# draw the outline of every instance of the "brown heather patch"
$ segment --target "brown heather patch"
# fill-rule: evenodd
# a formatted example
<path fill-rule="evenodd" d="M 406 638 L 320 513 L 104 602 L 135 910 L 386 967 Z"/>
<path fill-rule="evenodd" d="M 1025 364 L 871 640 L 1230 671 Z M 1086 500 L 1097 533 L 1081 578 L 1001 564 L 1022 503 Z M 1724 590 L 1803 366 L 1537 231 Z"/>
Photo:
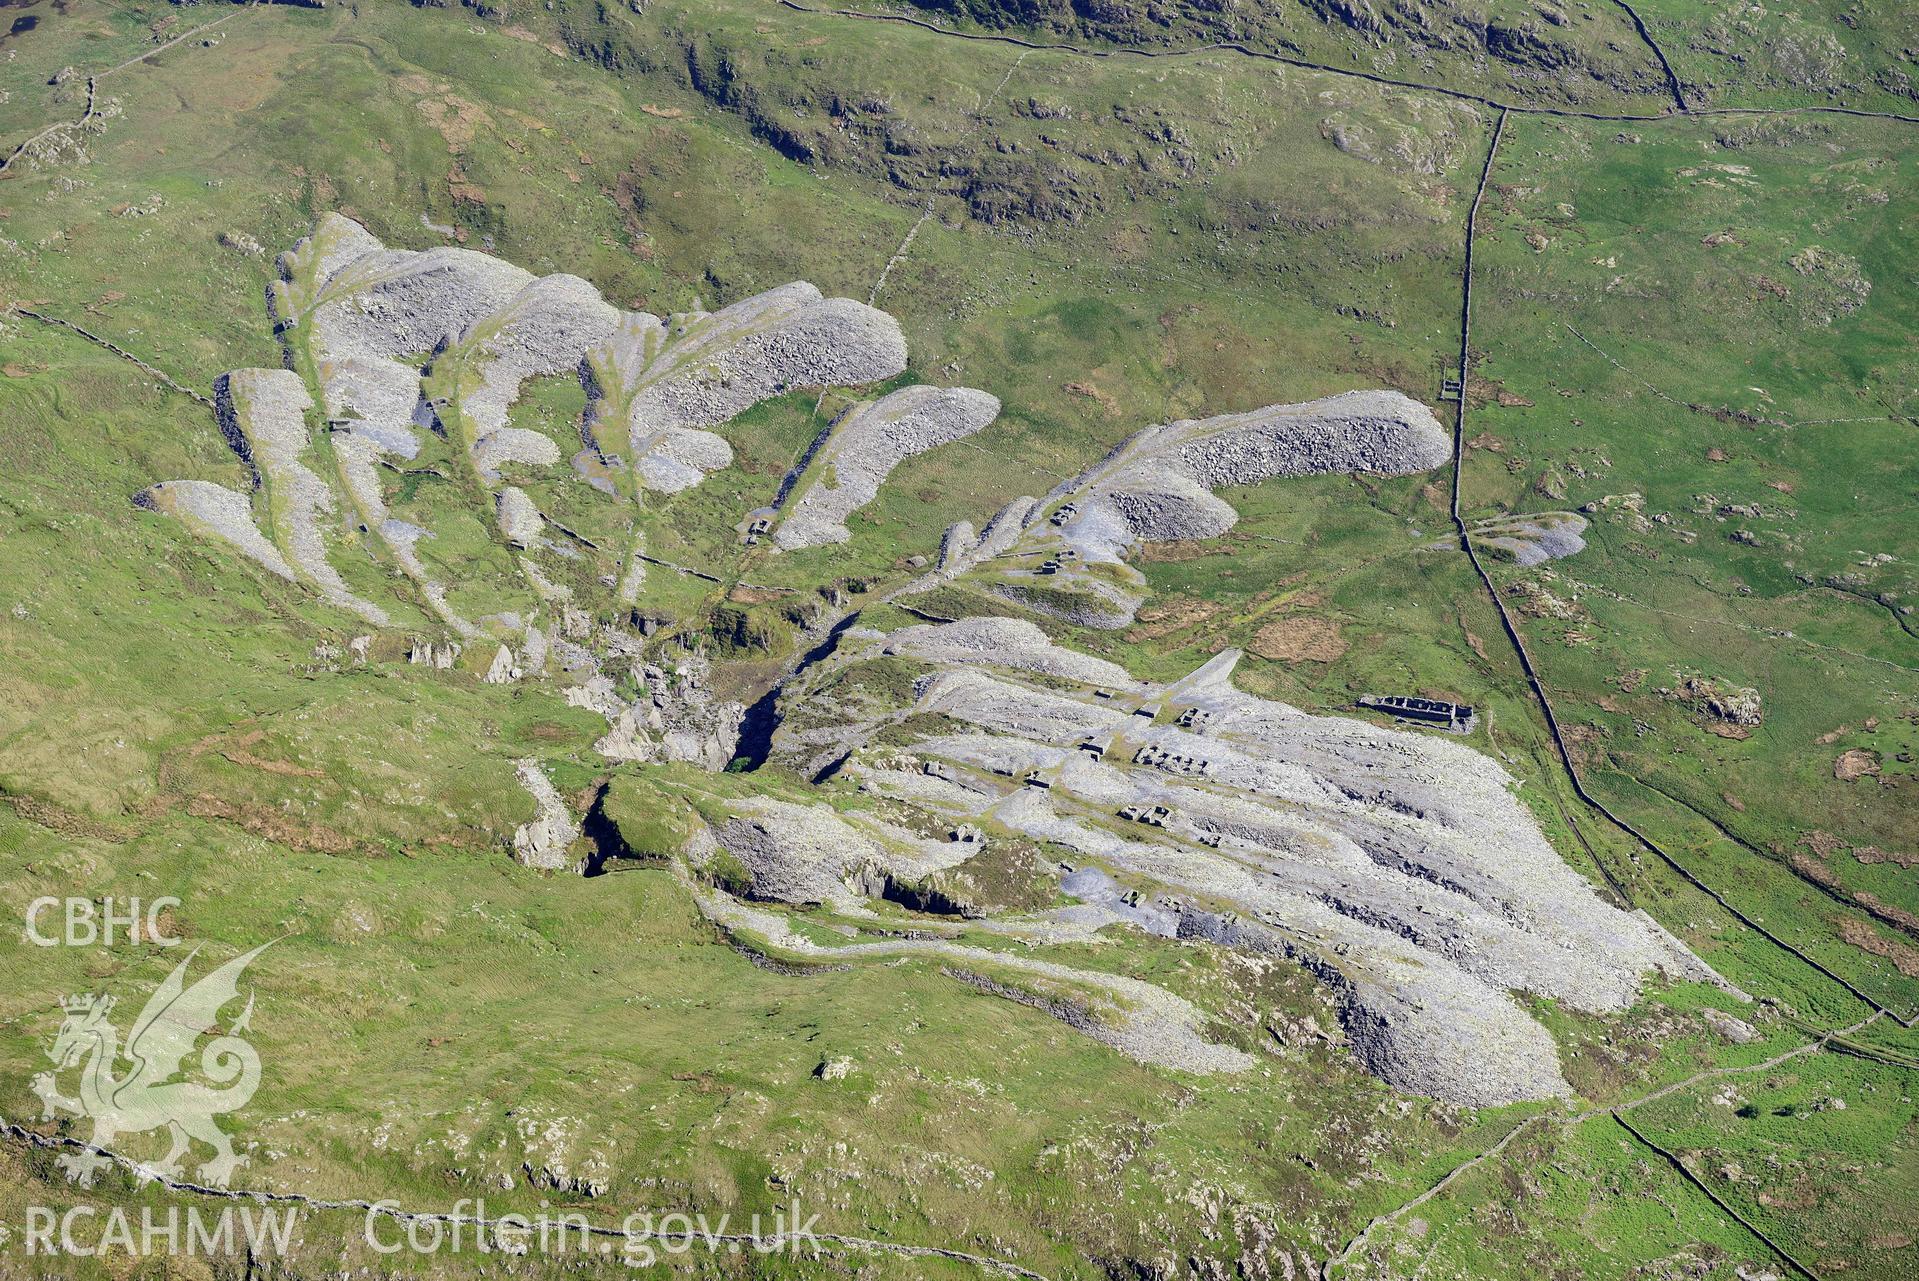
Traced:
<path fill-rule="evenodd" d="M 1822 862 L 1804 853 L 1796 852 L 1790 855 L 1790 863 L 1794 870 L 1808 879 L 1829 887 L 1838 887 L 1840 883 L 1838 877 Z"/>
<path fill-rule="evenodd" d="M 1564 732 L 1568 752 L 1576 764 L 1587 766 L 1597 763 L 1604 756 L 1600 746 L 1607 734 L 1601 727 L 1592 725 L 1568 726 Z"/>
<path fill-rule="evenodd" d="M 1880 763 L 1877 754 L 1863 749 L 1850 749 L 1835 759 L 1833 766 L 1833 778 L 1843 782 L 1851 782 L 1864 777 L 1877 777 L 1880 773 Z"/>
<path fill-rule="evenodd" d="M 94 839 L 112 843 L 123 843 L 135 833 L 119 830 L 48 801 L 21 795 L 7 795 L 3 798 L 20 819 L 67 837 Z"/>
<path fill-rule="evenodd" d="M 229 746 L 221 749 L 218 754 L 233 764 L 279 775 L 309 778 L 325 778 L 325 772 L 317 768 L 300 767 L 289 762 L 260 757 L 247 750 L 264 739 L 264 730 L 255 730 L 241 736 Z"/>
<path fill-rule="evenodd" d="M 1840 918 L 1834 921 L 1841 939 L 1859 950 L 1891 961 L 1900 974 L 1907 977 L 1919 977 L 1919 949 L 1884 938 L 1865 922 L 1850 918 Z"/>
<path fill-rule="evenodd" d="M 1484 640 L 1472 630 L 1463 612 L 1457 615 L 1457 621 L 1462 631 L 1465 641 L 1475 654 L 1483 661 L 1490 661 L 1487 652 Z"/>
<path fill-rule="evenodd" d="M 416 111 L 441 134 L 448 151 L 456 155 L 463 154 L 473 143 L 481 126 L 492 124 L 491 117 L 482 106 L 451 94 L 439 98 L 423 97 L 416 102 Z"/>
<path fill-rule="evenodd" d="M 1308 615 L 1289 615 L 1262 625 L 1248 647 L 1253 654 L 1274 661 L 1296 663 L 1308 661 L 1330 663 L 1343 656 L 1349 647 L 1337 623 L 1330 620 Z"/>
<path fill-rule="evenodd" d="M 1888 903 L 1868 891 L 1859 891 L 1854 895 L 1860 903 L 1879 920 L 1895 926 L 1908 933 L 1919 934 L 1919 916 L 1893 904 Z"/>
<path fill-rule="evenodd" d="M 1218 614 L 1220 609 L 1216 603 L 1195 598 L 1176 596 L 1142 609 L 1138 612 L 1136 625 L 1125 632 L 1125 638 L 1133 643 L 1161 638 L 1175 632 L 1203 624 Z"/>
<path fill-rule="evenodd" d="M 1821 859 L 1828 859 L 1835 853 L 1845 848 L 1844 842 L 1828 833 L 1818 830 L 1814 830 L 1803 837 L 1800 843 L 1808 848 Z"/>
<path fill-rule="evenodd" d="M 460 167 L 455 166 L 448 175 L 447 184 L 449 194 L 454 201 L 483 205 L 487 203 L 488 193 L 484 187 L 471 181 Z"/>
<path fill-rule="evenodd" d="M 537 45 L 557 57 L 566 58 L 567 49 L 557 41 L 544 41 L 535 33 L 524 27 L 516 25 L 509 25 L 499 28 L 500 34 L 527 43 Z"/>
<path fill-rule="evenodd" d="M 1853 851 L 1855 858 L 1863 864 L 1872 865 L 1890 861 L 1907 870 L 1919 865 L 1919 855 L 1906 852 L 1889 852 L 1869 845 L 1859 847 Z"/>
<path fill-rule="evenodd" d="M 727 600 L 733 603 L 752 605 L 766 603 L 787 598 L 793 595 L 792 591 L 785 589 L 766 589 L 735 586 L 727 593 Z"/>
<path fill-rule="evenodd" d="M 342 833 L 323 825 L 293 823 L 273 809 L 263 806 L 238 804 L 209 794 L 203 793 L 187 800 L 185 811 L 194 817 L 232 822 L 253 835 L 306 852 L 345 854 L 355 850 L 355 844 Z"/>
<path fill-rule="evenodd" d="M 1173 563 L 1187 561 L 1211 555 L 1231 555 L 1231 549 L 1214 540 L 1170 540 L 1143 543 L 1136 550 L 1134 558 L 1137 563 Z"/>
<path fill-rule="evenodd" d="M 1098 403 L 1110 417 L 1118 415 L 1120 408 L 1116 400 L 1090 380 L 1082 380 L 1064 383 L 1064 390 L 1071 394 L 1091 399 Z"/>

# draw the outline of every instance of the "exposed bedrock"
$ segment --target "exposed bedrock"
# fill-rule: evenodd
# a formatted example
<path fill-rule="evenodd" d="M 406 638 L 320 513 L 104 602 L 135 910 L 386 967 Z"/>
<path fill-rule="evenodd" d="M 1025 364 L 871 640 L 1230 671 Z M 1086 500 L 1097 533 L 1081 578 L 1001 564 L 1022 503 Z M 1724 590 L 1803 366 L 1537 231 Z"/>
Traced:
<path fill-rule="evenodd" d="M 523 670 L 515 661 L 515 657 L 511 649 L 505 645 L 499 645 L 481 679 L 483 683 L 497 685 L 511 684 L 517 682 L 523 674 Z"/>
<path fill-rule="evenodd" d="M 1509 557 L 1522 567 L 1530 567 L 1576 554 L 1584 549 L 1588 521 L 1579 514 L 1561 511 L 1488 518 L 1474 522 L 1470 528 L 1472 542 L 1481 550 Z M 1458 550 L 1458 543 L 1454 537 L 1432 544 L 1437 549 Z"/>
<path fill-rule="evenodd" d="M 622 710 L 612 721 L 608 733 L 594 743 L 595 751 L 610 759 L 636 762 L 677 761 L 696 765 L 713 772 L 724 768 L 735 752 L 746 710 L 738 702 L 716 702 L 694 707 L 648 697 Z"/>
<path fill-rule="evenodd" d="M 606 718 L 610 727 L 593 748 L 607 759 L 640 763 L 660 761 L 691 763 L 714 773 L 726 767 L 737 751 L 747 710 L 737 701 L 717 697 L 708 686 L 705 661 L 692 659 L 670 672 L 652 663 L 635 664 L 633 671 L 644 691 L 629 703 L 616 693 L 611 678 L 597 674 L 564 692 L 569 704 L 594 709 Z"/>

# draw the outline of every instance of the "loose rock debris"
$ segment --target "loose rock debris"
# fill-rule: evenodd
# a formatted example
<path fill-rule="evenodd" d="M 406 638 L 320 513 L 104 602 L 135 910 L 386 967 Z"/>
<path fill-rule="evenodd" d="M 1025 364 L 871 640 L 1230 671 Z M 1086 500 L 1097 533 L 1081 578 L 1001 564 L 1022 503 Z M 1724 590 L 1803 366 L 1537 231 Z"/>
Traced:
<path fill-rule="evenodd" d="M 711 314 L 696 312 L 661 318 L 616 310 L 575 275 L 534 276 L 511 263 L 468 249 L 394 250 L 349 218 L 329 213 L 279 263 L 268 305 L 293 370 L 311 369 L 314 386 L 290 371 L 238 371 L 223 380 L 222 426 L 243 452 L 260 431 L 270 467 L 257 462 L 276 520 L 266 535 L 294 570 L 330 601 L 382 625 L 387 611 L 351 593 L 328 560 L 325 539 L 341 493 L 354 523 L 375 537 L 448 628 L 468 641 L 487 630 L 450 608 L 448 585 L 432 577 L 416 548 L 432 531 L 390 518 L 378 467 L 418 455 L 421 429 L 445 432 L 462 445 L 479 485 L 495 494 L 495 519 L 505 541 L 531 548 L 545 523 L 531 494 L 503 484 L 505 468 L 547 468 L 562 460 L 552 437 L 508 423 L 509 412 L 529 378 L 577 370 L 591 394 L 580 464 L 642 487 L 679 490 L 732 459 L 729 446 L 708 429 L 791 387 L 859 384 L 893 376 L 905 368 L 905 344 L 892 317 L 849 299 L 828 299 L 804 281 L 789 284 Z M 327 419 L 336 467 L 324 478 L 300 461 L 307 446 L 302 411 L 315 402 Z M 218 515 L 229 526 L 238 509 L 218 502 Z M 210 513 L 209 496 L 200 490 L 193 500 Z"/>
<path fill-rule="evenodd" d="M 1013 835 L 1075 849 L 1098 873 L 1074 872 L 1085 901 L 1061 921 L 1102 914 L 1157 933 L 1295 960 L 1337 993 L 1351 1050 L 1376 1075 L 1400 1088 L 1478 1107 L 1569 1094 L 1551 1037 L 1512 996 L 1523 991 L 1587 1012 L 1619 1011 L 1634 1001 L 1645 973 L 1721 983 L 1708 967 L 1646 915 L 1611 907 L 1555 854 L 1495 761 L 1459 743 L 1343 718 L 1314 716 L 1233 689 L 1234 650 L 1170 686 L 1133 681 L 1103 662 L 1054 645 L 1030 622 L 978 617 L 849 641 L 813 681 L 825 692 L 846 667 L 892 655 L 932 663 L 903 712 L 938 715 L 952 731 L 922 736 L 907 749 L 860 747 L 842 769 L 865 790 L 979 827 L 989 841 Z M 914 877 L 955 854 L 954 845 L 882 830 L 826 808 L 752 808 L 710 835 L 751 870 L 748 892 L 766 899 L 856 906 L 891 877 Z M 850 712 L 839 698 L 793 690 L 775 758 L 798 762 Z"/>
<path fill-rule="evenodd" d="M 1001 402 L 990 394 L 968 388 L 946 389 L 915 385 L 845 411 L 821 436 L 788 483 L 788 493 L 775 509 L 783 511 L 772 540 L 784 551 L 849 540 L 846 518 L 877 497 L 881 484 L 902 460 L 980 432 L 998 416 Z"/>
<path fill-rule="evenodd" d="M 1709 982 L 1718 977 L 1648 917 L 1610 907 L 1550 849 L 1497 764 L 1463 745 L 1257 700 L 1232 688 L 1233 650 L 1171 685 L 1141 681 L 1116 664 L 1056 645 L 1029 621 L 972 617 L 883 634 L 854 629 L 783 691 L 774 756 L 816 773 L 823 757 L 868 794 L 919 810 L 933 836 L 863 811 L 759 797 L 711 807 L 681 856 L 695 868 L 727 854 L 742 894 L 767 901 L 826 904 L 857 917 L 872 898 L 929 884 L 1008 838 L 1074 850 L 1069 907 L 979 925 L 1039 942 L 1115 925 L 1300 963 L 1337 996 L 1351 1053 L 1396 1087 L 1478 1106 L 1568 1094 L 1552 1039 L 1513 997 L 1528 992 L 1588 1012 L 1623 1009 L 1649 971 Z M 191 479 L 152 485 L 138 500 L 379 626 L 386 609 L 353 592 L 328 557 L 340 540 L 367 536 L 458 640 L 414 639 L 412 660 L 502 683 L 557 676 L 569 700 L 607 718 L 599 753 L 616 761 L 685 760 L 717 771 L 733 756 L 745 709 L 712 693 L 698 654 L 668 672 L 624 628 L 597 623 L 547 556 L 569 552 L 526 477 L 561 461 L 553 438 L 508 420 L 528 378 L 576 370 L 588 394 L 576 471 L 615 498 L 684 490 L 733 458 L 720 428 L 744 409 L 797 386 L 854 386 L 896 376 L 907 363 L 898 325 L 881 311 L 795 282 L 720 310 L 658 317 L 615 309 L 576 276 L 541 277 L 468 249 L 390 250 L 355 222 L 330 214 L 280 264 L 270 306 L 294 370 L 237 370 L 220 385 L 219 423 L 256 476 L 257 497 Z M 1101 628 L 1130 623 L 1144 587 L 1125 557 L 1140 543 L 1218 538 L 1238 516 L 1214 491 L 1287 475 L 1422 472 L 1449 458 L 1448 439 L 1427 407 L 1379 390 L 1148 428 L 1043 498 L 1015 497 L 981 528 L 955 524 L 909 594 L 961 578 L 1038 610 Z M 791 949 L 847 957 L 935 953 L 955 980 L 1038 1009 L 1140 1061 L 1193 1072 L 1244 1070 L 1248 1055 L 1208 1039 L 1204 1012 L 1151 984 L 930 938 L 818 948 L 766 910 L 701 889 L 710 916 Z M 791 551 L 839 541 L 900 461 L 988 427 L 1001 405 L 974 389 L 914 386 L 856 405 L 822 433 L 763 520 L 774 545 Z M 416 457 L 428 430 L 453 441 L 539 603 L 537 610 L 463 618 L 416 549 L 433 533 L 386 510 L 381 472 Z M 515 767 L 537 810 L 514 834 L 514 858 L 541 869 L 577 869 L 578 825 L 536 761 Z M 922 730 L 875 747 L 873 709 L 813 695 L 829 674 L 885 656 L 926 669 L 881 719 Z M 1577 551 L 1579 519 L 1562 512 L 1483 531 L 1525 562 Z M 637 530 L 625 573 L 604 580 L 630 607 L 643 586 Z M 307 410 L 325 417 L 332 472 L 315 470 Z"/>
<path fill-rule="evenodd" d="M 1219 538 L 1237 523 L 1237 511 L 1212 491 L 1278 477 L 1365 472 L 1398 476 L 1428 470 L 1450 458 L 1449 440 L 1429 408 L 1395 391 L 1360 391 L 1309 402 L 1150 427 L 1130 438 L 1089 469 L 1063 482 L 1042 499 L 1021 498 L 1006 506 L 979 535 L 949 529 L 937 569 L 924 583 L 927 588 L 970 572 L 991 578 L 984 585 L 994 594 L 1077 625 L 1111 631 L 1132 624 L 1143 596 L 1143 577 L 1124 561 L 1128 550 L 1141 543 Z"/>

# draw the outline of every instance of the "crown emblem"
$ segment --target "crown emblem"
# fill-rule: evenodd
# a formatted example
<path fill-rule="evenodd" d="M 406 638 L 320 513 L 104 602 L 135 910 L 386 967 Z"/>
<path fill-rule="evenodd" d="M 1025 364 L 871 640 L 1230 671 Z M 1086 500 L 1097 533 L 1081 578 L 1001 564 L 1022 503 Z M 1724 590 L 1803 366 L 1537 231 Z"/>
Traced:
<path fill-rule="evenodd" d="M 179 962 L 142 1007 L 124 1044 L 110 1017 L 116 999 L 106 993 L 65 995 L 58 999 L 65 1018 L 46 1054 L 54 1067 L 34 1078 L 33 1089 L 41 1102 L 41 1120 L 50 1121 L 62 1112 L 94 1121 L 92 1147 L 57 1159 L 72 1180 L 87 1185 L 116 1158 L 100 1150 L 122 1136 L 163 1128 L 171 1133 L 174 1147 L 158 1166 L 139 1166 L 143 1178 L 156 1173 L 179 1178 L 192 1141 L 212 1146 L 214 1155 L 199 1166 L 199 1184 L 225 1189 L 236 1169 L 245 1162 L 214 1118 L 246 1106 L 261 1082 L 258 1052 L 242 1037 L 253 1004 L 223 1032 L 218 1030 L 221 1008 L 239 999 L 238 980 L 267 944 L 240 955 L 188 985 L 185 978 L 193 955 Z M 56 1077 L 72 1069 L 81 1072 L 77 1096 L 61 1095 Z M 196 1081 L 177 1080 L 199 1041 L 212 1038 L 200 1051 Z M 123 1059 L 132 1065 L 124 1074 L 117 1070 Z"/>

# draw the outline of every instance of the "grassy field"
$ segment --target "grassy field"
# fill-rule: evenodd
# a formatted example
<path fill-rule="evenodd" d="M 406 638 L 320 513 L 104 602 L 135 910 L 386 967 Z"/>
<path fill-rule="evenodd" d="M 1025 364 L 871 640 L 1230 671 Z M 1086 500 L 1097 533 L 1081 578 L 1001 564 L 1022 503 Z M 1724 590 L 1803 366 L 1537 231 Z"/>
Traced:
<path fill-rule="evenodd" d="M 381 561 L 339 557 L 350 583 L 403 603 L 363 666 L 340 655 L 362 626 L 128 502 L 155 479 L 244 480 L 206 410 L 99 347 L 13 314 L 0 332 L 0 902 L 173 893 L 200 966 L 277 938 L 252 972 L 265 1085 L 236 1127 L 251 1161 L 239 1185 L 441 1208 L 483 1189 L 495 1213 L 563 1204 L 609 1226 L 634 1209 L 765 1212 L 797 1193 L 846 1235 L 1009 1258 L 1050 1278 L 1196 1274 L 1251 1258 L 1302 1270 L 1545 1107 L 1474 1114 L 1392 1094 L 1331 1045 L 1280 1046 L 1272 1028 L 1329 1010 L 1305 975 L 1126 933 L 1050 953 L 1077 967 L 1146 976 L 1211 1008 L 1260 1065 L 1246 1078 L 1185 1078 L 1137 1066 L 1036 1012 L 975 993 L 922 960 L 795 976 L 758 967 L 704 923 L 682 882 L 658 865 L 587 879 L 527 872 L 504 853 L 532 809 L 512 762 L 536 757 L 578 810 L 613 776 L 606 811 L 635 850 L 659 853 L 682 774 L 609 765 L 590 750 L 604 722 L 544 691 L 406 665 L 409 586 Z M 489 13 L 380 4 L 236 10 L 75 0 L 8 42 L 7 145 L 81 109 L 60 67 L 107 68 L 201 21 L 224 25 L 99 81 L 115 108 L 78 157 L 13 165 L 0 185 L 0 295 L 82 323 L 202 391 L 225 369 L 281 363 L 261 302 L 275 254 L 336 208 L 399 247 L 463 242 L 655 312 L 722 305 L 796 278 L 864 301 L 914 227 L 876 302 L 902 320 L 916 380 L 981 386 L 1007 407 L 978 437 L 903 464 L 842 545 L 776 556 L 736 534 L 839 402 L 795 392 L 728 425 L 736 463 L 683 496 L 614 506 L 556 469 L 533 484 L 543 508 L 610 542 L 634 519 L 653 554 L 723 581 L 650 568 L 641 606 L 708 642 L 728 683 L 764 682 L 833 586 L 897 583 L 947 525 L 1042 491 L 1142 425 L 1381 385 L 1433 403 L 1456 354 L 1465 216 L 1493 117 L 1458 101 L 1216 53 L 1152 62 L 1029 51 L 737 0 Z M 1631 125 L 1514 117 L 1482 213 L 1466 515 L 1596 507 L 1585 552 L 1537 571 L 1498 567 L 1594 790 L 1747 912 L 1895 1010 L 1919 1004 L 1912 761 L 1919 724 L 1912 505 L 1915 153 L 1909 125 L 1825 116 L 1732 116 Z M 1244 688 L 1319 711 L 1385 687 L 1463 698 L 1485 709 L 1473 745 L 1501 757 L 1564 857 L 1612 877 L 1733 981 L 1778 1003 L 1749 1008 L 1709 989 L 1661 989 L 1616 1020 L 1544 1010 L 1583 1108 L 1619 1106 L 1694 1074 L 1757 1064 L 1868 1011 L 1623 840 L 1572 795 L 1489 602 L 1447 537 L 1446 475 L 1274 482 L 1229 494 L 1243 519 L 1229 536 L 1141 556 L 1151 596 L 1130 629 L 1058 635 L 1163 680 L 1241 645 Z M 1912 1271 L 1910 1069 L 1820 1052 L 1770 1072 L 1711 1079 L 1627 1115 L 1799 1259 L 1866 1278 Z M 1546 1122 L 1369 1243 L 1347 1274 L 1513 1277 L 1778 1267 L 1767 1248 L 1606 1116 Z M 0 930 L 0 1115 L 26 1122 L 63 992 L 108 989 L 132 1005 L 184 955 L 135 946 L 42 950 Z M 514 573 L 460 484 L 423 474 L 393 480 L 395 510 L 437 526 L 440 569 L 505 585 Z M 1274 29 L 1315 59 L 1501 94 L 1528 88 L 1467 58 L 1352 44 L 1285 7 Z M 1688 84 L 1714 102 L 1816 102 L 1786 74 L 1671 40 L 1692 11 L 1647 0 L 1643 14 Z M 472 1260 L 373 1256 L 351 1212 L 312 1215 L 289 1274 L 471 1275 Z M 1616 70 L 1579 99 L 1601 109 L 1658 111 L 1661 83 L 1619 10 L 1594 4 L 1578 38 Z M 732 1276 L 973 1276 L 973 1265 L 875 1253 L 822 1262 L 689 1258 L 675 1268 Z M 1876 69 L 1847 102 L 1889 104 L 1898 5 L 1847 28 L 1797 14 Z M 0 1222 L 74 1197 L 44 1154 L 7 1144 Z M 1731 738 L 1679 688 L 1688 675 L 1759 691 L 1763 722 Z M 533 385 L 513 419 L 570 446 L 581 390 L 563 377 Z M 1703 1021 L 1708 1006 L 1752 1019 L 1761 1039 L 1733 1045 Z M 193 1275 L 66 1258 L 52 1276 Z M 1858 1042 L 1909 1059 L 1919 1044 L 1881 1019 Z M 93 1199 L 135 1206 L 166 1198 L 120 1178 Z M 812 913 L 800 928 L 874 927 Z M 1856 751 L 1877 773 L 1833 774 Z"/>
<path fill-rule="evenodd" d="M 1919 9 L 1907 0 L 1865 4 L 1842 0 L 1792 0 L 1760 6 L 1717 0 L 1691 4 L 1682 0 L 1644 0 L 1634 6 L 1680 78 L 1692 107 L 1839 106 L 1913 116 L 1919 96 L 1919 65 L 1907 34 L 1919 20 Z"/>
<path fill-rule="evenodd" d="M 1728 118 L 1708 130 L 1517 123 L 1494 176 L 1494 204 L 1482 244 L 1486 405 L 1474 413 L 1465 495 L 1470 511 L 1595 507 L 1588 551 L 1544 571 L 1504 573 L 1509 590 L 1547 592 L 1515 598 L 1594 784 L 1609 801 L 1675 839 L 1754 913 L 1832 958 L 1826 961 L 1908 1014 L 1919 994 L 1896 961 L 1914 938 L 1899 917 L 1919 904 L 1908 866 L 1918 813 L 1911 769 L 1919 672 L 1907 508 L 1919 484 L 1911 459 L 1916 372 L 1908 335 L 1919 299 L 1900 265 L 1902 228 L 1914 215 L 1914 154 L 1902 126 L 1828 120 Z M 1761 723 L 1738 727 L 1701 710 L 1686 677 L 1759 691 Z M 1871 766 L 1848 781 L 1842 759 Z"/>

